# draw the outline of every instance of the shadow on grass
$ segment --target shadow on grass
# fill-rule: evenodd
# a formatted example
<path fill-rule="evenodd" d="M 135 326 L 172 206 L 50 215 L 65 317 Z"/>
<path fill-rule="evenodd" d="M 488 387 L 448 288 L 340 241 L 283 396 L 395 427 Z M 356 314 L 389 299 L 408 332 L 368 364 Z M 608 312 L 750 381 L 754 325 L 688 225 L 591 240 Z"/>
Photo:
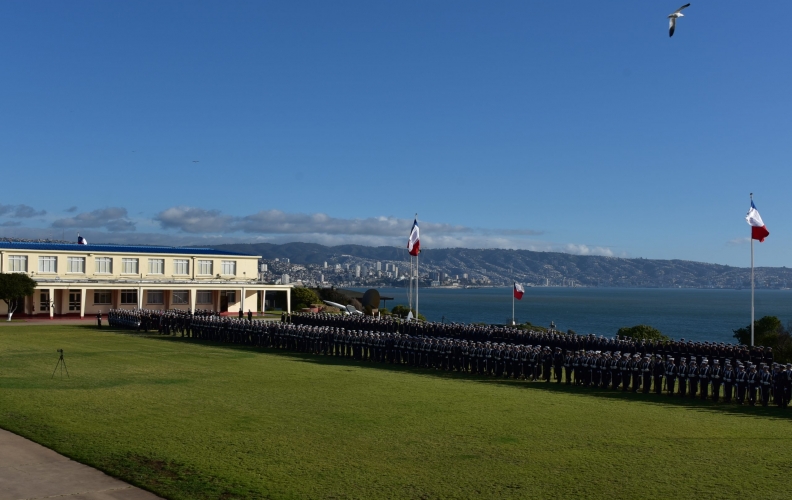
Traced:
<path fill-rule="evenodd" d="M 554 382 L 533 382 L 456 372 L 415 367 L 403 364 L 380 363 L 368 361 L 359 361 L 346 357 L 330 356 L 288 351 L 279 349 L 220 343 L 184 337 L 159 335 L 155 333 L 133 333 L 133 335 L 161 341 L 268 354 L 275 355 L 301 362 L 332 366 L 352 366 L 369 369 L 409 373 L 415 375 L 446 379 L 465 380 L 470 382 L 501 386 L 524 390 L 539 391 L 568 394 L 583 397 L 591 397 L 612 400 L 629 400 L 653 405 L 682 407 L 695 411 L 731 414 L 744 417 L 792 420 L 792 408 L 781 409 L 774 405 L 763 407 L 758 403 L 755 407 L 722 402 L 702 401 L 699 396 L 691 397 L 669 396 L 665 391 L 662 395 L 598 388 L 594 389 Z M 118 333 L 131 334 L 124 330 L 111 330 Z"/>

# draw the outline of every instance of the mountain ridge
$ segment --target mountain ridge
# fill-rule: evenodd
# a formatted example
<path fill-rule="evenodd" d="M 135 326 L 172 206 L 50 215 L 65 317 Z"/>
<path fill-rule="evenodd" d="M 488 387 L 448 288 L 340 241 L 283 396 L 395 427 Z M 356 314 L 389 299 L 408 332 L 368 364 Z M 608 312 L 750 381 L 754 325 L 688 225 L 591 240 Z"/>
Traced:
<path fill-rule="evenodd" d="M 568 254 L 559 252 L 541 252 L 529 250 L 447 248 L 422 250 L 420 260 L 422 272 L 441 272 L 451 276 L 468 274 L 471 279 L 487 278 L 492 284 L 510 284 L 513 280 L 540 285 L 567 284 L 587 286 L 682 287 L 713 288 L 750 288 L 750 269 L 718 264 L 676 259 L 669 260 Z M 406 248 L 379 246 L 347 245 L 327 246 L 315 243 L 292 242 L 283 244 L 264 243 L 224 244 L 215 248 L 262 256 L 265 261 L 288 258 L 292 264 L 321 265 L 325 262 L 333 264 L 360 261 L 400 263 L 406 269 L 408 256 Z M 757 288 L 787 288 L 787 282 L 792 283 L 792 269 L 784 267 L 755 267 Z"/>

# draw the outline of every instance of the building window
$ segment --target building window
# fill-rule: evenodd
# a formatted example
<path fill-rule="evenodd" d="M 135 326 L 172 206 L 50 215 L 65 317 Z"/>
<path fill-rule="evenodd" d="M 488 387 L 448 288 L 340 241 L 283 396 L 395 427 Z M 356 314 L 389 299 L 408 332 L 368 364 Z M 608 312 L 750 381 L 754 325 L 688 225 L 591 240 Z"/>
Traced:
<path fill-rule="evenodd" d="M 174 265 L 174 275 L 189 275 L 189 260 L 185 259 L 174 259 L 173 263 Z"/>
<path fill-rule="evenodd" d="M 229 304 L 237 303 L 236 302 L 236 292 L 234 291 L 227 291 L 226 294 L 227 299 Z"/>
<path fill-rule="evenodd" d="M 57 257 L 53 256 L 40 256 L 39 259 L 39 272 L 44 273 L 57 273 Z"/>
<path fill-rule="evenodd" d="M 137 306 L 138 300 L 138 291 L 133 289 L 129 290 L 121 290 L 121 304 L 128 305 L 132 304 Z"/>
<path fill-rule="evenodd" d="M 148 259 L 149 270 L 149 274 L 163 274 L 164 270 L 164 259 Z"/>
<path fill-rule="evenodd" d="M 187 304 L 189 301 L 189 291 L 172 291 L 172 304 Z"/>
<path fill-rule="evenodd" d="M 203 275 L 213 275 L 213 260 L 198 260 L 198 274 Z"/>
<path fill-rule="evenodd" d="M 222 274 L 225 275 L 236 275 L 236 261 L 224 261 L 226 260 L 222 261 Z"/>
<path fill-rule="evenodd" d="M 122 258 L 122 274 L 139 274 L 139 267 L 138 262 L 139 262 L 137 258 Z"/>
<path fill-rule="evenodd" d="M 161 291 L 147 291 L 147 304 L 164 304 L 164 293 Z"/>
<path fill-rule="evenodd" d="M 112 296 L 110 291 L 95 291 L 94 294 L 94 305 L 110 305 L 111 303 Z"/>
<path fill-rule="evenodd" d="M 196 295 L 196 300 L 197 304 L 213 304 L 212 295 L 212 291 L 198 291 Z"/>
<path fill-rule="evenodd" d="M 95 259 L 96 271 L 94 271 L 98 274 L 112 274 L 112 258 L 106 257 L 98 257 Z"/>
<path fill-rule="evenodd" d="M 79 273 L 84 274 L 85 270 L 85 257 L 68 257 L 67 262 L 67 273 Z"/>
<path fill-rule="evenodd" d="M 9 272 L 28 272 L 27 256 L 23 256 L 11 255 L 9 258 Z"/>

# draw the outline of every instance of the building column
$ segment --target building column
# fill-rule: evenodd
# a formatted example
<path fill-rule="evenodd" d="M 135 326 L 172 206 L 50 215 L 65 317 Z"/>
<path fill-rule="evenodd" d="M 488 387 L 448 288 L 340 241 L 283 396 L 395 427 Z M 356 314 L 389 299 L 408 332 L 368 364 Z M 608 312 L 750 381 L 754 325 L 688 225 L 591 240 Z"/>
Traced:
<path fill-rule="evenodd" d="M 291 288 L 288 288 L 286 291 L 287 305 L 287 313 L 290 314 L 291 314 Z"/>
<path fill-rule="evenodd" d="M 85 313 L 86 299 L 87 289 L 83 288 L 81 289 L 80 290 L 80 318 L 84 318 Z"/>
<path fill-rule="evenodd" d="M 242 288 L 241 290 L 240 309 L 243 313 L 244 315 L 245 311 L 245 301 L 246 297 L 245 296 L 246 292 L 245 288 Z"/>
<path fill-rule="evenodd" d="M 194 314 L 195 312 L 197 296 L 197 290 L 195 289 L 191 289 L 189 290 L 190 298 L 190 310 L 191 314 Z"/>
<path fill-rule="evenodd" d="M 139 310 L 143 308 L 143 295 L 144 291 L 142 287 L 139 287 L 138 292 L 138 302 L 137 306 Z"/>
<path fill-rule="evenodd" d="M 49 316 L 51 320 L 54 316 L 55 294 L 55 289 L 52 288 L 48 289 L 49 303 L 48 302 Z"/>

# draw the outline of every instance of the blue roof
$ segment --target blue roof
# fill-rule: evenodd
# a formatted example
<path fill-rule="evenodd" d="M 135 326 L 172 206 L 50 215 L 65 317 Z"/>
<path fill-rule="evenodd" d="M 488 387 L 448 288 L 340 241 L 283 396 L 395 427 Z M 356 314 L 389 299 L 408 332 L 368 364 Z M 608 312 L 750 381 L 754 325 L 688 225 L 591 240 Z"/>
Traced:
<path fill-rule="evenodd" d="M 162 254 L 187 254 L 213 256 L 253 256 L 249 254 L 245 254 L 237 252 L 225 251 L 210 248 L 190 247 L 149 246 L 143 245 L 138 246 L 106 244 L 90 244 L 86 245 L 58 243 L 14 242 L 0 242 L 0 249 L 46 251 L 69 251 L 103 253 L 139 253 Z"/>

